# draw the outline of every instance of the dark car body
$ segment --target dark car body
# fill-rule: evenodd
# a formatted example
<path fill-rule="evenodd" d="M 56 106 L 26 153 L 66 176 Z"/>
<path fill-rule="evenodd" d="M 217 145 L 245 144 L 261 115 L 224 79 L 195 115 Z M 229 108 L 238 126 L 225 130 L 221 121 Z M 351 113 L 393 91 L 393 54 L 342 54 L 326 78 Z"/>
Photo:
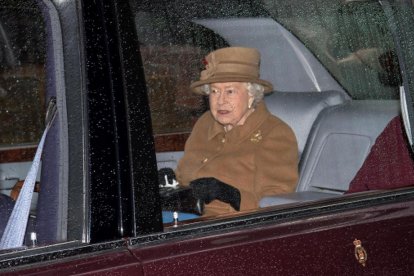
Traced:
<path fill-rule="evenodd" d="M 37 206 L 27 229 L 37 233 L 37 245 L 32 246 L 28 239 L 22 247 L 0 251 L 0 275 L 70 275 L 75 274 L 176 275 L 409 275 L 414 269 L 414 183 L 403 183 L 400 187 L 347 194 L 348 185 L 363 164 L 378 136 L 392 118 L 401 114 L 407 130 L 407 149 L 412 147 L 414 74 L 413 33 L 411 26 L 414 21 L 413 2 L 407 1 L 297 1 L 106 1 L 57 1 L 3 1 L 0 34 L 3 51 L 1 72 L 2 128 L 0 155 L 2 185 L 16 178 L 8 171 L 25 171 L 30 165 L 37 142 L 43 130 L 44 107 L 50 97 L 56 97 L 58 113 L 47 139 L 43 155 Z M 187 95 L 190 82 L 196 79 L 201 68 L 201 59 L 208 51 L 231 45 L 258 47 L 262 54 L 263 77 L 274 82 L 277 91 L 266 99 L 269 109 L 290 124 L 297 135 L 301 157 L 301 181 L 295 194 L 265 198 L 259 210 L 215 217 L 203 217 L 175 222 L 166 221 L 163 200 L 157 173 L 160 167 L 173 167 L 181 155 L 193 123 L 207 109 L 205 99 Z M 26 43 L 10 37 L 16 23 L 31 26 L 29 33 L 41 30 L 42 34 Z M 28 114 L 25 122 L 7 116 L 9 110 L 17 110 L 16 114 Z M 318 130 L 333 129 L 320 141 Z M 9 39 L 20 46 L 21 52 L 14 53 Z M 42 43 L 42 50 L 27 50 Z M 17 21 L 10 21 L 16 13 L 22 17 Z M 388 61 L 387 66 L 381 67 L 378 60 Z"/>

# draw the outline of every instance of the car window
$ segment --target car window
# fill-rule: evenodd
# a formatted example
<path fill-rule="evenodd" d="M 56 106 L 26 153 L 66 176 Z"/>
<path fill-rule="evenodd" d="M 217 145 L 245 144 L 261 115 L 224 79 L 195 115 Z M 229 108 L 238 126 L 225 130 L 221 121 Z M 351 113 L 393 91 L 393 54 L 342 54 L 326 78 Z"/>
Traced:
<path fill-rule="evenodd" d="M 389 19 L 380 3 L 369 1 L 320 1 L 248 1 L 203 3 L 196 1 L 189 7 L 178 1 L 131 1 L 134 16 L 150 102 L 154 135 L 190 132 L 195 121 L 208 107 L 203 97 L 193 95 L 189 89 L 190 83 L 199 79 L 203 56 L 210 51 L 228 46 L 244 46 L 258 48 L 262 55 L 261 76 L 274 84 L 275 91 L 264 100 L 273 114 L 287 122 L 294 131 L 299 144 L 300 161 L 299 165 L 300 179 L 296 192 L 304 192 L 312 200 L 343 195 L 361 179 L 363 173 L 369 174 L 364 165 L 377 158 L 370 152 L 376 150 L 375 142 L 393 123 L 401 124 L 399 97 L 402 80 L 396 44 L 389 23 Z M 174 170 L 182 156 L 184 147 L 178 149 L 171 147 L 170 152 L 157 154 L 159 168 L 171 166 Z M 295 194 L 286 198 L 269 197 L 262 200 L 262 206 L 302 201 Z M 386 164 L 392 163 L 392 153 L 381 153 Z M 405 133 L 401 132 L 402 144 L 406 143 Z M 325 195 L 313 198 L 315 192 Z M 411 157 L 407 157 L 404 162 L 411 162 Z M 303 118 L 310 119 L 306 123 Z"/>
<path fill-rule="evenodd" d="M 40 10 L 37 5 L 23 1 L 19 3 L 6 2 L 1 2 L 0 9 L 0 132 L 0 193 L 16 199 L 21 187 L 22 182 L 26 177 L 30 164 L 44 128 L 44 122 L 46 99 L 46 79 L 45 56 L 46 49 L 45 34 L 45 24 Z M 31 211 L 32 216 L 36 213 L 36 205 L 38 192 L 36 188 Z M 1 234 L 7 221 L 4 221 L 2 227 Z M 37 177 L 37 182 L 41 178 Z"/>
<path fill-rule="evenodd" d="M 66 159 L 67 141 L 67 131 L 65 126 L 66 114 L 64 95 L 65 89 L 60 25 L 56 21 L 56 10 L 47 3 L 41 4 L 31 1 L 3 1 L 0 7 L 0 59 L 0 119 L 1 123 L 0 142 L 0 192 L 2 196 L 2 202 L 7 201 L 11 202 L 10 206 L 1 210 L 2 221 L 0 227 L 0 237 L 5 229 L 15 205 L 17 210 L 23 210 L 25 205 L 18 205 L 18 200 L 26 184 L 22 184 L 28 179 L 34 179 L 34 194 L 28 199 L 31 203 L 23 246 L 38 245 L 44 245 L 67 240 L 67 187 L 68 183 Z M 36 166 L 37 162 L 32 162 L 45 128 L 46 107 L 50 101 L 54 101 L 58 111 L 44 141 L 43 151 L 39 151 L 41 162 Z M 33 171 L 33 176 L 29 177 L 29 171 Z"/>
<path fill-rule="evenodd" d="M 0 12 L 0 46 L 1 50 L 0 55 L 0 118 L 1 122 L 0 143 L 0 147 L 7 147 L 25 144 L 31 144 L 36 143 L 40 137 L 43 126 L 43 122 L 45 101 L 45 44 L 44 23 L 39 10 L 30 6 L 25 6 L 17 5 L 2 6 Z M 31 22 L 26 19 L 31 17 L 34 21 Z"/>
<path fill-rule="evenodd" d="M 191 128 L 198 116 L 206 110 L 206 103 L 203 98 L 193 95 L 189 91 L 188 83 L 195 79 L 202 64 L 193 62 L 201 60 L 212 49 L 223 47 L 229 45 L 212 31 L 196 24 L 183 20 L 179 17 L 170 18 L 168 8 L 148 3 L 134 4 L 136 10 L 135 19 L 146 80 L 153 121 L 153 129 L 156 134 L 183 132 Z"/>
<path fill-rule="evenodd" d="M 399 87 L 401 80 L 395 47 L 386 16 L 380 4 L 369 1 L 317 1 L 310 3 L 302 3 L 295 1 L 288 4 L 278 3 L 274 1 L 264 1 L 272 16 L 298 37 L 314 54 L 354 99 L 398 99 Z"/>
<path fill-rule="evenodd" d="M 197 79 L 202 64 L 201 59 L 208 51 L 230 45 L 248 46 L 258 48 L 262 55 L 262 76 L 274 83 L 276 91 L 297 92 L 318 92 L 328 90 L 342 90 L 354 99 L 398 99 L 401 78 L 393 39 L 388 27 L 387 19 L 379 3 L 360 1 L 315 1 L 304 3 L 297 1 L 287 3 L 276 1 L 248 1 L 204 4 L 196 1 L 189 7 L 175 1 L 166 3 L 162 2 L 132 1 L 151 106 L 154 131 L 158 134 L 189 131 L 194 121 L 206 108 L 202 98 L 189 93 L 188 84 Z M 242 35 L 239 28 L 245 29 L 246 33 Z"/>
<path fill-rule="evenodd" d="M 408 1 L 400 3 L 397 1 L 393 1 L 390 3 L 384 3 L 384 10 L 387 15 L 390 28 L 396 42 L 397 53 L 400 63 L 401 71 L 406 72 L 402 78 L 402 83 L 400 89 L 400 94 L 402 105 L 402 115 L 404 118 L 404 125 L 412 148 L 413 148 L 414 126 L 413 127 L 414 119 L 414 106 L 412 105 L 413 99 L 414 84 L 413 75 L 414 54 L 411 50 L 413 46 L 413 30 L 407 26 L 412 24 L 414 19 L 412 15 L 413 11 L 412 3 Z"/>

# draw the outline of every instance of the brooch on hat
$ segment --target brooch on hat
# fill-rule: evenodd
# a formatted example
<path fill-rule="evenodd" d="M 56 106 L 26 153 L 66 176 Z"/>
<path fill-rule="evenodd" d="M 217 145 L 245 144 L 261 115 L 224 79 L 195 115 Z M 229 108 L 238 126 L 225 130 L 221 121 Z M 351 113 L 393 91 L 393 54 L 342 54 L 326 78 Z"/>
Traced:
<path fill-rule="evenodd" d="M 258 130 L 258 131 L 254 133 L 250 139 L 251 142 L 255 143 L 259 143 L 262 139 L 261 130 Z"/>
<path fill-rule="evenodd" d="M 202 63 L 205 67 L 205 71 L 204 69 L 201 73 L 201 79 L 203 80 L 207 79 L 211 77 L 215 74 L 216 68 L 215 70 L 216 65 L 215 58 L 214 54 L 212 54 L 207 57 L 202 59 Z"/>
<path fill-rule="evenodd" d="M 204 58 L 202 59 L 202 63 L 207 69 L 208 65 L 208 62 L 206 58 Z"/>

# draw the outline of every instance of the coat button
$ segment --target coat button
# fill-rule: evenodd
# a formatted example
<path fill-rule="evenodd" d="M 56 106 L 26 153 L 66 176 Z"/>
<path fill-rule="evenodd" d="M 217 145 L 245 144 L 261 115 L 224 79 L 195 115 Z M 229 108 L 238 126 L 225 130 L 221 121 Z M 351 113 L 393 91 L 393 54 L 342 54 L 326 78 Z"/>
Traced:
<path fill-rule="evenodd" d="M 208 160 L 208 158 L 204 158 L 202 162 L 202 163 L 206 163 Z"/>
<path fill-rule="evenodd" d="M 225 137 L 224 139 L 223 137 L 221 140 L 222 143 L 225 143 L 226 141 Z"/>

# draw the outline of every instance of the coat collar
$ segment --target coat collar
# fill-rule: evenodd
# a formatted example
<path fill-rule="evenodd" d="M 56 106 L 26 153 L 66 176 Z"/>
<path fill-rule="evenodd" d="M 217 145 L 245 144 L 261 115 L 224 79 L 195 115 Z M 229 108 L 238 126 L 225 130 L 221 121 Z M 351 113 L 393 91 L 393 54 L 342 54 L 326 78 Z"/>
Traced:
<path fill-rule="evenodd" d="M 227 133 L 225 133 L 223 125 L 217 122 L 213 117 L 210 112 L 211 119 L 213 121 L 208 130 L 208 140 L 212 140 L 215 137 L 220 134 L 225 135 L 228 140 L 232 142 L 241 141 L 245 139 L 246 137 L 251 135 L 265 120 L 270 114 L 265 105 L 264 102 L 260 102 L 256 107 L 255 111 L 247 118 L 245 123 L 241 126 L 236 126 L 231 130 Z"/>

